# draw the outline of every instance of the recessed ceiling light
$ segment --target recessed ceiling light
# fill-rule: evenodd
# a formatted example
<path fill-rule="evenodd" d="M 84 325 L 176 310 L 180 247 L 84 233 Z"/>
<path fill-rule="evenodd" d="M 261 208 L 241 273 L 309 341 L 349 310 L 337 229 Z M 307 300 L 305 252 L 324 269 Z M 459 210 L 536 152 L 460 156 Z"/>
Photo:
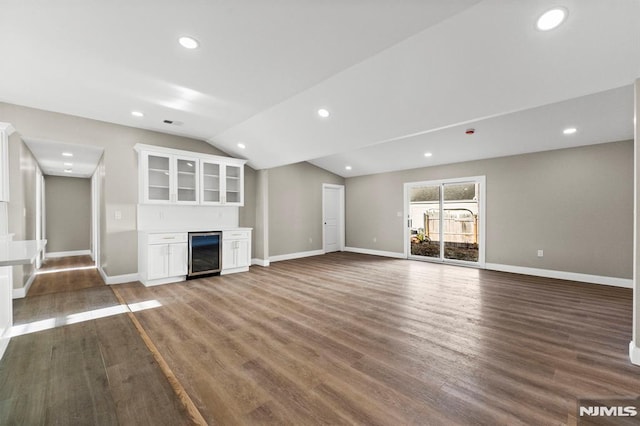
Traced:
<path fill-rule="evenodd" d="M 317 111 L 317 112 L 320 117 L 325 118 L 329 117 L 330 114 L 328 110 L 323 108 L 322 108 Z"/>
<path fill-rule="evenodd" d="M 199 46 L 199 42 L 195 39 L 191 37 L 187 36 L 183 36 L 178 39 L 180 45 L 187 49 L 195 49 Z"/>
<path fill-rule="evenodd" d="M 74 163 L 66 162 L 62 164 L 67 167 L 71 167 L 73 164 Z"/>
<path fill-rule="evenodd" d="M 138 111 L 132 111 L 131 114 L 132 115 L 136 117 L 144 117 L 144 114 L 142 112 Z"/>
<path fill-rule="evenodd" d="M 72 173 L 72 169 L 65 169 L 64 172 L 67 173 Z"/>
<path fill-rule="evenodd" d="M 427 152 L 423 155 L 426 157 L 431 157 L 433 154 L 431 152 Z"/>
<path fill-rule="evenodd" d="M 567 128 L 563 130 L 563 132 L 566 136 L 567 135 L 573 134 L 577 132 L 577 129 L 572 127 L 571 128 Z"/>
<path fill-rule="evenodd" d="M 73 157 L 73 153 L 68 152 L 64 152 L 63 151 L 62 156 L 67 157 Z"/>
<path fill-rule="evenodd" d="M 352 167 L 350 166 L 346 166 L 345 169 L 349 171 L 350 170 L 352 170 Z"/>
<path fill-rule="evenodd" d="M 560 7 L 556 7 L 547 11 L 540 16 L 536 22 L 536 26 L 538 30 L 542 31 L 546 31 L 551 30 L 559 26 L 563 22 L 564 22 L 568 14 L 567 8 Z"/>
<path fill-rule="evenodd" d="M 241 149 L 245 149 L 246 147 L 246 145 L 242 143 L 238 143 L 237 146 L 237 147 Z"/>

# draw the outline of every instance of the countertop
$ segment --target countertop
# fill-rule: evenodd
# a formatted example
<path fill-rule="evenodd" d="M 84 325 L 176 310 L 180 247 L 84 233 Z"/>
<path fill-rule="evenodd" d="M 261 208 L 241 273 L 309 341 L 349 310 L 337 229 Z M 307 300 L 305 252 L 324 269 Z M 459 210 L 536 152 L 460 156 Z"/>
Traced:
<path fill-rule="evenodd" d="M 254 228 L 246 227 L 216 227 L 204 228 L 201 227 L 197 228 L 182 228 L 160 229 L 146 229 L 138 230 L 138 232 L 143 233 L 168 233 L 191 232 L 211 232 L 220 231 L 224 232 L 235 231 L 250 231 Z"/>
<path fill-rule="evenodd" d="M 39 253 L 43 251 L 47 242 L 46 240 L 28 240 L 24 241 L 0 241 L 0 267 L 5 266 L 29 264 L 34 262 Z"/>

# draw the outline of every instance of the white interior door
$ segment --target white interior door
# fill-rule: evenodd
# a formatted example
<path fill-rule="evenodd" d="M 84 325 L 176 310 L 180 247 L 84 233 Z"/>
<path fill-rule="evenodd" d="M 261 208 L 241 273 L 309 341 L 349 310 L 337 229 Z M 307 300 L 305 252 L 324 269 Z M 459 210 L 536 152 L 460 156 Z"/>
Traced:
<path fill-rule="evenodd" d="M 323 249 L 325 253 L 339 251 L 343 250 L 344 242 L 344 186 L 336 185 L 323 184 Z"/>

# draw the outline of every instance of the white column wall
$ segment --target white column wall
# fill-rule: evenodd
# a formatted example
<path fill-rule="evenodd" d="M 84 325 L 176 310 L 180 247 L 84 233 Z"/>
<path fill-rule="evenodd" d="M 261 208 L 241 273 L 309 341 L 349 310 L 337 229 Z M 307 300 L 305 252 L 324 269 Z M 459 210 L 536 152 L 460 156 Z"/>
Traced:
<path fill-rule="evenodd" d="M 640 365 L 640 280 L 639 274 L 640 272 L 640 216 L 639 211 L 640 189 L 640 89 L 640 78 L 638 78 L 635 83 L 634 132 L 635 130 L 634 143 L 634 254 L 633 277 L 633 323 L 632 340 L 630 343 L 630 359 L 633 364 Z"/>

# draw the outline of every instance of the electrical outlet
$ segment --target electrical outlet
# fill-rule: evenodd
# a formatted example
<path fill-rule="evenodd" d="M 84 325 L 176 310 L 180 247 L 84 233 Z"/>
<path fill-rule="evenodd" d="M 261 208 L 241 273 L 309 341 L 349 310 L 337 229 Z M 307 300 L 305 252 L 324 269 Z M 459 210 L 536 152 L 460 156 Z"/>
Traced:
<path fill-rule="evenodd" d="M 402 217 L 403 215 L 403 213 L 399 211 L 397 213 L 397 217 Z"/>
<path fill-rule="evenodd" d="M 539 257 L 543 257 L 543 250 L 541 249 L 540 248 L 537 252 L 537 256 Z"/>
<path fill-rule="evenodd" d="M 373 237 L 373 242 L 376 243 L 377 241 L 377 237 Z"/>
<path fill-rule="evenodd" d="M 309 240 L 308 238 L 310 245 L 313 241 L 312 237 L 309 237 Z"/>

